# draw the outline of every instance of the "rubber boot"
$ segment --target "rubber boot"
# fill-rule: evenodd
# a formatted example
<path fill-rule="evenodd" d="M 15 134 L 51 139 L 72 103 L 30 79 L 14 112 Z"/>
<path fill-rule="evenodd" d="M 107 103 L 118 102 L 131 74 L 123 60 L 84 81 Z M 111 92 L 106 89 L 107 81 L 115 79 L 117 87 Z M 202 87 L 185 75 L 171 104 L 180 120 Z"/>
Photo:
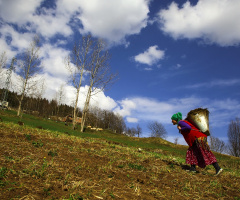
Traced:
<path fill-rule="evenodd" d="M 196 165 L 191 165 L 190 169 L 188 170 L 191 172 L 196 172 Z"/>
<path fill-rule="evenodd" d="M 216 171 L 216 172 L 215 176 L 219 175 L 223 170 L 218 164 L 217 162 L 216 162 L 212 164 L 214 167 Z"/>

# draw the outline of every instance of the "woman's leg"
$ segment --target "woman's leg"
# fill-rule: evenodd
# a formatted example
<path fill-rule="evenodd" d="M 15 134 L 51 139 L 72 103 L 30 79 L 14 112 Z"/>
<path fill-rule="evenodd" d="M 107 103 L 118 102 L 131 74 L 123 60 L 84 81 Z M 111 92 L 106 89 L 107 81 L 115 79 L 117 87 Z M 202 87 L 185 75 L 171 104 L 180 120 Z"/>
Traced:
<path fill-rule="evenodd" d="M 194 172 L 196 172 L 196 165 L 191 165 L 190 169 L 189 170 L 189 171 Z"/>
<path fill-rule="evenodd" d="M 218 164 L 217 162 L 216 162 L 212 164 L 214 167 L 216 171 L 216 172 L 215 176 L 219 175 L 223 170 Z"/>

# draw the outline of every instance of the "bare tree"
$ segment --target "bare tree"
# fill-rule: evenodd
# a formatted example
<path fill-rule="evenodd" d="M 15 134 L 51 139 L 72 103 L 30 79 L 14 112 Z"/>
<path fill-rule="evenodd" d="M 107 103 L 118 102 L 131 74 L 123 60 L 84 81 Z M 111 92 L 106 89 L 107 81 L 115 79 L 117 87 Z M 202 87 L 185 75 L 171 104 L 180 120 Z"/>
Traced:
<path fill-rule="evenodd" d="M 174 144 L 177 145 L 178 145 L 178 142 L 179 138 L 177 136 L 174 140 Z"/>
<path fill-rule="evenodd" d="M 45 92 L 46 87 L 45 82 L 45 80 L 43 80 L 39 83 L 39 87 L 35 94 L 35 96 L 37 99 L 36 111 L 37 110 L 39 110 L 39 107 L 40 101 L 42 97 Z"/>
<path fill-rule="evenodd" d="M 210 138 L 210 148 L 213 152 L 214 151 L 221 153 L 225 150 L 225 145 L 224 141 L 223 141 L 216 137 L 212 136 L 208 137 Z"/>
<path fill-rule="evenodd" d="M 148 127 L 151 132 L 151 137 L 156 137 L 165 138 L 167 134 L 166 130 L 162 124 L 156 121 L 150 123 L 149 122 Z"/>
<path fill-rule="evenodd" d="M 136 128 L 132 127 L 133 128 L 127 128 L 127 134 L 125 135 L 132 137 L 134 137 L 137 133 L 137 132 Z"/>
<path fill-rule="evenodd" d="M 19 105 L 17 115 L 19 116 L 21 112 L 22 105 L 23 99 L 26 94 L 34 93 L 37 89 L 40 80 L 36 80 L 36 76 L 40 71 L 41 70 L 40 65 L 41 61 L 39 57 L 40 43 L 39 37 L 35 36 L 28 49 L 26 50 L 22 56 L 22 59 L 20 63 L 19 75 L 20 77 L 20 98 L 18 99 L 19 103 Z"/>
<path fill-rule="evenodd" d="M 89 34 L 87 37 L 83 36 L 81 41 L 79 43 L 75 43 L 72 51 L 69 57 L 67 58 L 66 67 L 70 73 L 71 80 L 70 80 L 76 90 L 76 97 L 74 102 L 73 119 L 73 129 L 75 129 L 76 123 L 77 113 L 77 109 L 79 98 L 80 90 L 82 83 L 83 77 L 85 70 L 86 67 L 89 66 L 90 58 L 90 52 L 92 44 L 91 36 Z"/>
<path fill-rule="evenodd" d="M 102 91 L 113 82 L 116 76 L 116 74 L 111 74 L 109 65 L 108 61 L 110 60 L 110 56 L 107 50 L 105 50 L 105 44 L 103 40 L 97 39 L 96 40 L 92 39 L 91 57 L 91 61 L 89 67 L 88 65 L 89 79 L 89 86 L 83 110 L 81 124 L 81 132 L 83 132 L 86 119 L 89 108 L 90 100 L 92 95 L 97 93 L 98 92 Z"/>
<path fill-rule="evenodd" d="M 37 89 L 39 90 L 35 91 L 34 96 L 35 98 L 39 98 L 39 99 L 43 97 L 43 95 L 45 92 L 46 88 L 46 84 L 44 79 L 40 79 L 42 80 L 38 83 L 38 88 Z"/>
<path fill-rule="evenodd" d="M 4 68 L 6 68 L 6 64 L 7 60 L 6 52 L 3 52 L 0 56 L 0 76 L 2 81 L 3 79 L 2 78 L 3 74 L 2 73 Z"/>
<path fill-rule="evenodd" d="M 116 113 L 118 114 L 114 114 L 112 111 L 110 115 L 111 116 L 109 130 L 110 128 L 113 132 L 121 134 L 126 130 L 126 126 L 125 122 L 123 118 L 120 114 Z"/>
<path fill-rule="evenodd" d="M 230 122 L 228 130 L 229 149 L 230 154 L 233 156 L 240 157 L 240 119 L 238 118 L 236 118 L 235 121 L 233 120 Z"/>
<path fill-rule="evenodd" d="M 136 130 L 136 134 L 139 138 L 142 133 L 142 129 L 139 125 L 138 123 Z"/>
<path fill-rule="evenodd" d="M 65 99 L 65 95 L 64 84 L 62 84 L 56 93 L 55 97 L 57 104 L 57 113 L 56 113 L 58 117 L 59 113 L 60 105 L 62 104 Z"/>
<path fill-rule="evenodd" d="M 14 71 L 14 64 L 16 61 L 16 60 L 13 56 L 10 67 L 7 69 L 4 75 L 6 76 L 5 83 L 3 83 L 4 87 L 4 90 L 2 95 L 2 99 L 3 101 L 7 101 L 8 97 L 8 93 L 11 85 L 11 81 L 12 71 Z M 6 68 L 6 60 L 4 64 L 5 65 L 4 68 Z M 3 80 L 4 78 L 2 77 L 1 79 Z"/>
<path fill-rule="evenodd" d="M 1 53 L 0 58 L 0 67 L 1 69 L 5 67 L 6 65 L 7 58 L 6 53 L 5 51 Z"/>
<path fill-rule="evenodd" d="M 94 106 L 90 106 L 89 109 L 90 113 L 94 116 L 93 125 L 96 127 L 100 127 L 101 122 L 104 118 L 104 111 L 97 106 L 95 104 Z"/>
<path fill-rule="evenodd" d="M 110 129 L 112 122 L 112 121 L 114 118 L 114 113 L 113 112 L 108 110 L 104 110 L 104 128 L 109 129 Z"/>

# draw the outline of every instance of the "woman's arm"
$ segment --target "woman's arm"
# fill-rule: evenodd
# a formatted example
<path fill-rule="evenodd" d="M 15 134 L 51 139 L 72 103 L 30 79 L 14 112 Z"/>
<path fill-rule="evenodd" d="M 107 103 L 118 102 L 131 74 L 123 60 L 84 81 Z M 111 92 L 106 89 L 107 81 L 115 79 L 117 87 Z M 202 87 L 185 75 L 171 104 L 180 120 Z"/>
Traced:
<path fill-rule="evenodd" d="M 178 125 L 178 129 L 182 131 L 187 131 L 191 130 L 191 126 L 185 122 L 183 121 L 179 121 Z"/>

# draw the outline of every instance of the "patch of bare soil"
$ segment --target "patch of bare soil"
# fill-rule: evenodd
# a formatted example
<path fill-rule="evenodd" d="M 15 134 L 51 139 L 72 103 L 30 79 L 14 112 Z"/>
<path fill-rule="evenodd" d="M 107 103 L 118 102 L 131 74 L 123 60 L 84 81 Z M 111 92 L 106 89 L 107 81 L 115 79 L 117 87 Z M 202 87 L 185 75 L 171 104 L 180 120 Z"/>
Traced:
<path fill-rule="evenodd" d="M 93 200 L 98 199 L 133 199 L 142 200 L 165 199 L 240 199 L 240 178 L 231 174 L 226 172 L 217 177 L 213 176 L 215 172 L 213 168 L 206 170 L 199 169 L 199 173 L 193 174 L 184 170 L 188 167 L 180 164 L 171 159 L 167 160 L 162 160 L 154 156 L 148 152 L 138 152 L 137 149 L 124 147 L 120 145 L 110 144 L 106 141 L 94 139 L 84 139 L 52 133 L 44 130 L 32 129 L 0 123 L 0 199 L 42 200 L 43 199 L 89 199 Z"/>

